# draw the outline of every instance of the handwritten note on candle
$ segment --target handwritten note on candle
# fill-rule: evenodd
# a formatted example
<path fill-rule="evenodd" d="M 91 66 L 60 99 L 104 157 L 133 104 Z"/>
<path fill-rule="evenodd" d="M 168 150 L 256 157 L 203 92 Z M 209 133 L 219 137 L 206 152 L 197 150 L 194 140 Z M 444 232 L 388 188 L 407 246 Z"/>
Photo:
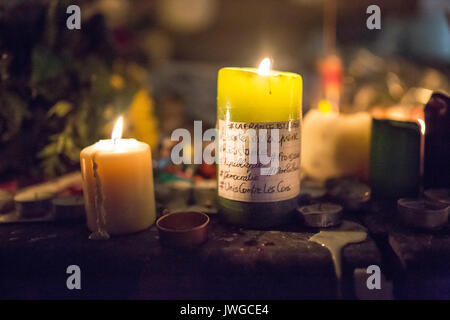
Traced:
<path fill-rule="evenodd" d="M 268 202 L 289 199 L 298 195 L 300 190 L 299 176 L 300 162 L 300 150 L 298 146 L 300 141 L 300 121 L 270 122 L 263 123 L 231 122 L 219 120 L 221 155 L 223 163 L 220 168 L 218 178 L 218 190 L 219 196 L 229 199 L 241 201 Z M 254 129 L 256 133 L 255 138 L 259 137 L 259 129 L 269 130 L 275 129 L 279 130 L 278 141 L 272 141 L 270 134 L 265 142 L 269 145 L 266 150 L 270 153 L 272 143 L 277 143 L 281 150 L 277 156 L 279 165 L 275 168 L 276 173 L 272 175 L 260 175 L 260 169 L 270 165 L 264 165 L 259 161 L 252 164 L 249 160 L 250 154 L 248 130 Z M 237 140 L 245 141 L 247 145 L 241 150 L 234 147 Z M 243 155 L 236 153 L 241 151 Z"/>

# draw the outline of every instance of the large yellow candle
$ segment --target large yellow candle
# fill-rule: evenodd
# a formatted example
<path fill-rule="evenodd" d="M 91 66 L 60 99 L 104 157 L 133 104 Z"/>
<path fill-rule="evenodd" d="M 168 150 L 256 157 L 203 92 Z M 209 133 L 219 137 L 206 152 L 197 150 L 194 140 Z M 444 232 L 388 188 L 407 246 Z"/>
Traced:
<path fill-rule="evenodd" d="M 81 167 L 88 228 L 92 231 L 91 238 L 97 239 L 108 238 L 110 234 L 115 235 L 131 233 L 146 229 L 154 223 L 156 218 L 151 153 L 149 146 L 145 143 L 132 139 L 121 139 L 122 121 L 120 117 L 113 132 L 112 139 L 102 140 L 82 150 L 81 155 Z"/>
<path fill-rule="evenodd" d="M 248 133 L 248 128 L 255 128 L 258 133 L 260 129 L 272 130 L 272 128 L 279 129 L 279 141 L 273 141 L 269 143 L 268 149 L 273 149 L 272 143 L 278 143 L 279 151 L 278 173 L 271 175 L 261 175 L 259 164 L 255 167 L 248 165 L 248 156 L 243 165 L 227 162 L 218 163 L 218 197 L 219 209 L 226 221 L 235 224 L 258 227 L 265 227 L 279 224 L 287 220 L 297 205 L 297 199 L 300 189 L 299 173 L 300 163 L 300 130 L 301 124 L 302 80 L 299 74 L 270 70 L 270 60 L 266 58 L 262 62 L 259 68 L 222 68 L 218 74 L 218 118 L 219 138 L 223 145 L 227 145 L 227 137 L 240 137 Z M 233 152 L 232 148 L 221 146 L 218 154 L 229 154 Z"/>

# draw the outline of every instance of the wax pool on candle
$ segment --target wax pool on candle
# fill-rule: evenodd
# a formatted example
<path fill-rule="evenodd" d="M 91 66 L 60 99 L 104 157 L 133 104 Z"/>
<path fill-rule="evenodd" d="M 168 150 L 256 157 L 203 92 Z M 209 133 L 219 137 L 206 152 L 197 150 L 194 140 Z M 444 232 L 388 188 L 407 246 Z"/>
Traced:
<path fill-rule="evenodd" d="M 94 232 L 93 237 L 108 237 L 108 234 L 116 235 L 136 232 L 147 228 L 153 224 L 156 216 L 155 207 L 151 153 L 149 146 L 145 143 L 132 139 L 122 139 L 117 139 L 102 140 L 82 150 L 81 155 L 81 165 L 83 181 L 83 186 L 88 226 L 90 230 Z"/>
<path fill-rule="evenodd" d="M 227 222 L 235 224 L 257 227 L 267 227 L 285 222 L 296 208 L 298 195 L 300 190 L 299 174 L 300 166 L 300 136 L 301 114 L 302 80 L 299 74 L 270 70 L 270 61 L 265 59 L 259 69 L 251 68 L 224 68 L 219 71 L 218 78 L 218 126 L 223 147 L 228 144 L 230 137 L 244 136 L 250 128 L 255 128 L 257 137 L 261 129 L 267 129 L 269 136 L 271 128 L 279 128 L 279 139 L 286 140 L 282 145 L 278 140 L 280 157 L 278 173 L 271 175 L 261 175 L 260 161 L 256 166 L 249 165 L 248 154 L 241 165 L 227 161 L 218 165 L 218 202 L 220 211 Z M 221 148 L 218 154 L 227 157 L 237 149 Z M 268 150 L 273 149 L 268 144 L 276 142 L 270 142 L 266 145 Z"/>

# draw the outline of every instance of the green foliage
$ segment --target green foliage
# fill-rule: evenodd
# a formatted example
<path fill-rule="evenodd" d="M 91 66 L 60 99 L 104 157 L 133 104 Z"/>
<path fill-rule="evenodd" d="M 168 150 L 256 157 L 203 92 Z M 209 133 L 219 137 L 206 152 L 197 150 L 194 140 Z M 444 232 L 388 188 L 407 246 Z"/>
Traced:
<path fill-rule="evenodd" d="M 79 31 L 70 31 L 65 26 L 67 1 L 50 0 L 51 1 L 22 4 L 29 6 L 25 11 L 20 7 L 14 12 L 14 6 L 10 6 L 3 12 L 0 4 L 1 17 L 9 17 L 10 29 L 0 32 L 0 180 L 7 174 L 20 175 L 38 178 L 44 176 L 48 177 L 61 174 L 79 167 L 79 156 L 81 149 L 99 139 L 105 122 L 109 121 L 129 105 L 132 95 L 137 89 L 133 81 L 125 81 L 122 88 L 112 87 L 111 76 L 117 73 L 115 69 L 114 48 L 110 41 L 111 37 L 100 14 L 94 15 L 83 23 L 83 29 Z M 31 15 L 17 21 L 12 19 L 19 11 Z M 0 28 L 4 25 L 4 21 L 0 20 Z"/>
<path fill-rule="evenodd" d="M 48 112 L 48 116 L 50 117 L 54 115 L 60 118 L 62 118 L 66 116 L 72 109 L 72 105 L 69 102 L 65 101 L 58 101 Z"/>
<path fill-rule="evenodd" d="M 0 94 L 0 141 L 5 142 L 11 139 L 18 134 L 21 128 L 22 121 L 29 115 L 26 104 L 19 96 L 11 92 L 2 90 Z"/>

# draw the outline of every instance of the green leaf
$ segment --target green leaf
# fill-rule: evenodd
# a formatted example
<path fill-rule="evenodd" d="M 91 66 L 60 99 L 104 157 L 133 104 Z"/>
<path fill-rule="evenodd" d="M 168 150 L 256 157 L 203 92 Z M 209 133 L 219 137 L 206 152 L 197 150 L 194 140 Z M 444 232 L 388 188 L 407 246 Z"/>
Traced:
<path fill-rule="evenodd" d="M 72 105 L 68 102 L 64 101 L 59 101 L 52 107 L 50 109 L 47 114 L 48 114 L 48 117 L 55 115 L 61 118 L 62 118 L 68 114 L 72 109 Z"/>
<path fill-rule="evenodd" d="M 59 154 L 63 152 L 66 139 L 66 136 L 63 134 L 61 134 L 58 138 L 56 145 L 57 145 L 56 149 L 58 154 Z"/>
<path fill-rule="evenodd" d="M 57 152 L 56 143 L 51 143 L 46 146 L 38 153 L 38 157 L 42 159 L 43 158 L 47 158 L 57 154 Z"/>

